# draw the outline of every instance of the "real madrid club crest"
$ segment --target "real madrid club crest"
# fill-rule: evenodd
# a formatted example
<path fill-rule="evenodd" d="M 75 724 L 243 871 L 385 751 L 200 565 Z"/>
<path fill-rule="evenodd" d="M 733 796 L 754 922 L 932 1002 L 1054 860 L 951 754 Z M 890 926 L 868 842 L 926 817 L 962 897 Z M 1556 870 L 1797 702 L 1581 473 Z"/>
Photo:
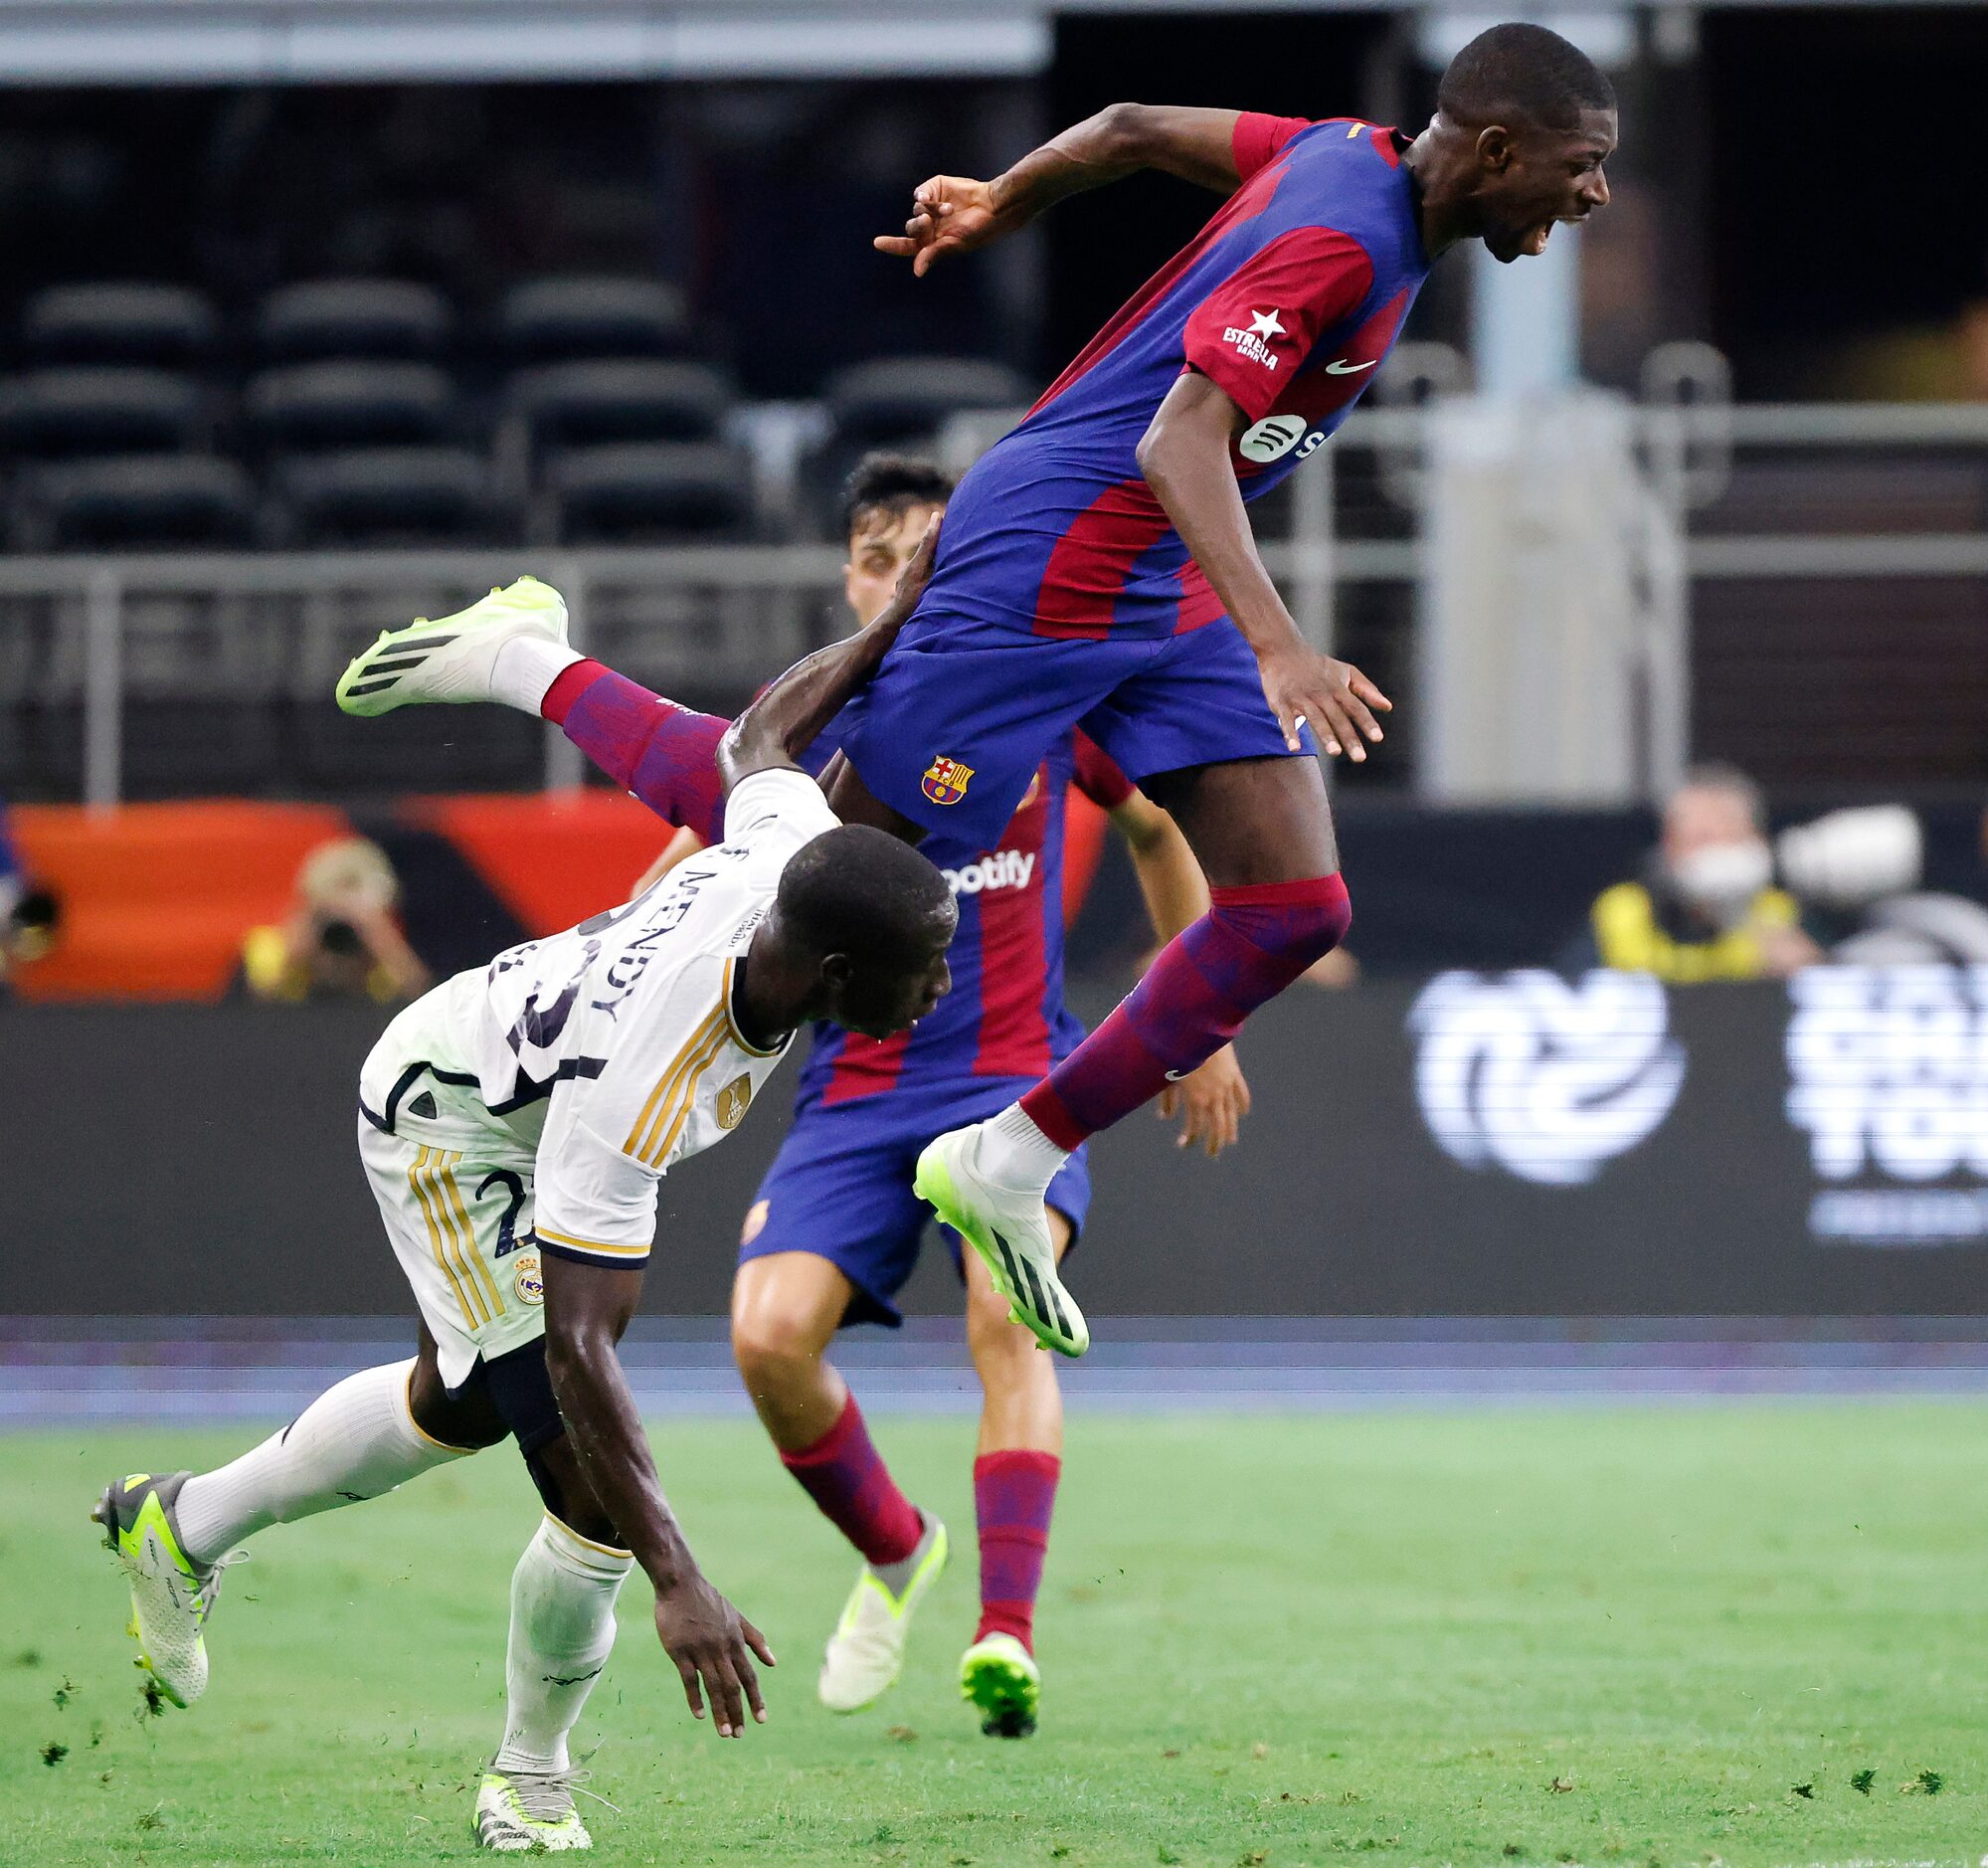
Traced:
<path fill-rule="evenodd" d="M 976 769 L 949 757 L 940 756 L 931 763 L 923 777 L 923 793 L 935 803 L 944 806 L 955 805 L 963 800 Z"/>
<path fill-rule="evenodd" d="M 518 1259 L 514 1271 L 514 1289 L 519 1300 L 529 1305 L 543 1305 L 545 1294 L 541 1261 L 537 1252 L 527 1252 Z"/>
<path fill-rule="evenodd" d="M 727 1132 L 736 1128 L 746 1112 L 752 1098 L 753 1088 L 750 1076 L 742 1074 L 718 1092 L 714 1102 L 714 1114 L 720 1129 Z"/>

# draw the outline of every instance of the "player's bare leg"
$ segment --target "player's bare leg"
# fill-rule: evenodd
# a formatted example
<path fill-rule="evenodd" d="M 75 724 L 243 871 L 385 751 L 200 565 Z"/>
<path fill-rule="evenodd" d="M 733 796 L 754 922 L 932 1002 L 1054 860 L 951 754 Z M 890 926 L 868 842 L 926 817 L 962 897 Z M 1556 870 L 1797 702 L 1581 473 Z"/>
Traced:
<path fill-rule="evenodd" d="M 1061 1463 L 1063 1404 L 1053 1359 L 1041 1353 L 1032 1333 L 1010 1319 L 1008 1305 L 978 1256 L 966 1256 L 968 1342 L 985 1393 L 974 1473 L 980 1548 L 982 1608 L 976 1637 L 961 1659 L 961 1694 L 978 1709 L 987 1735 L 1018 1739 L 1035 1731 L 1041 1678 L 1033 1653 L 1033 1614 Z M 1072 1227 L 1064 1214 L 1051 1210 L 1048 1220 L 1058 1256 L 1068 1249 Z"/>
<path fill-rule="evenodd" d="M 130 1472 L 107 1485 L 92 1512 L 130 1585 L 132 1607 L 131 1632 L 140 1644 L 139 1664 L 174 1705 L 189 1706 L 206 1690 L 209 1665 L 203 1633 L 218 1593 L 220 1576 L 241 1541 L 266 1528 L 380 1496 L 435 1465 L 457 1459 L 503 1436 L 503 1424 L 468 1404 L 451 1405 L 435 1367 L 433 1343 L 424 1328 L 416 1359 L 361 1372 L 335 1385 L 286 1427 L 227 1465 L 205 1474 Z"/>
<path fill-rule="evenodd" d="M 756 1408 L 787 1468 L 865 1561 L 827 1649 L 818 1683 L 819 1698 L 832 1710 L 851 1713 L 871 1703 L 893 1684 L 901 1671 L 911 1612 L 944 1569 L 948 1548 L 944 1524 L 914 1507 L 898 1488 L 871 1442 L 859 1407 L 825 1353 L 854 1293 L 850 1281 L 832 1262 L 812 1253 L 795 1251 L 748 1259 L 741 1266 L 734 1286 L 733 1342 L 736 1361 Z"/>
<path fill-rule="evenodd" d="M 918 1191 L 977 1247 L 1016 1313 L 1047 1346 L 1075 1355 L 1088 1346 L 1088 1330 L 1054 1270 L 1042 1194 L 1068 1157 L 1087 1137 L 1117 1122 L 1198 1067 L 1234 1037 L 1249 1014 L 1289 986 L 1343 939 L 1351 914 L 1322 775 L 1313 758 L 1291 757 L 1236 761 L 1149 777 L 1142 787 L 1176 818 L 1210 884 L 1210 911 L 1169 943 L 1129 998 L 1037 1086 L 994 1119 L 940 1136 L 919 1160 Z"/>

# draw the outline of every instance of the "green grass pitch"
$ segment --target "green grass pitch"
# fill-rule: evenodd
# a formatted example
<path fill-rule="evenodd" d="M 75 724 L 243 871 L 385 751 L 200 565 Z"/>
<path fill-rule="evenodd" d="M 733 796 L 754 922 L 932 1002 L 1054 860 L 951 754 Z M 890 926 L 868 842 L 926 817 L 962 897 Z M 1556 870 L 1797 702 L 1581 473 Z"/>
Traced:
<path fill-rule="evenodd" d="M 968 1864 L 1685 1863 L 1978 1862 L 1988 1843 L 1988 1412 L 1981 1405 L 1864 1403 L 1075 1421 L 1038 1629 L 1046 1677 L 1043 1731 L 1025 1744 L 980 1738 L 952 1685 L 975 1605 L 968 1422 L 885 1418 L 876 1424 L 907 1485 L 955 1527 L 955 1565 L 922 1615 L 905 1681 L 871 1713 L 837 1720 L 813 1702 L 817 1649 L 851 1578 L 850 1561 L 746 1423 L 666 1422 L 654 1433 L 665 1478 L 706 1566 L 776 1643 L 771 1725 L 727 1746 L 690 1722 L 652 1634 L 639 1579 L 626 1592 L 621 1644 L 578 1736 L 619 1815 L 589 1805 L 602 1863 Z M 249 1436 L 143 1427 L 1 1440 L 0 1861 L 26 1864 L 411 1862 L 470 1856 L 467 1785 L 497 1734 L 508 1571 L 537 1514 L 516 1458 L 500 1448 L 374 1504 L 267 1534 L 230 1582 L 213 1630 L 214 1686 L 194 1712 L 143 1717 L 116 1579 L 84 1514 L 110 1473 L 215 1461 Z"/>

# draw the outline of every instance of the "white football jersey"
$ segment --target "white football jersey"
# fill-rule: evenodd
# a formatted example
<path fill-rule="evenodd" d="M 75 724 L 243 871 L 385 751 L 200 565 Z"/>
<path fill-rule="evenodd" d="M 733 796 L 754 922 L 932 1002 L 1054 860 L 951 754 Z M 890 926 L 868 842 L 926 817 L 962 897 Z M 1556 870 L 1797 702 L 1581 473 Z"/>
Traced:
<path fill-rule="evenodd" d="M 429 1085 L 466 1094 L 521 1140 L 536 1139 L 535 1233 L 545 1249 L 591 1262 L 639 1265 L 654 1241 L 656 1182 L 670 1166 L 710 1146 L 736 1127 L 788 1046 L 758 1050 L 739 1031 L 732 1010 L 736 973 L 793 854 L 838 823 L 813 779 L 781 768 L 742 780 L 727 802 L 724 841 L 684 861 L 636 899 L 555 936 L 522 944 L 437 987 L 395 1019 L 362 1073 L 362 1106 L 373 1125 L 391 1134 L 402 1109 L 415 1110 Z"/>

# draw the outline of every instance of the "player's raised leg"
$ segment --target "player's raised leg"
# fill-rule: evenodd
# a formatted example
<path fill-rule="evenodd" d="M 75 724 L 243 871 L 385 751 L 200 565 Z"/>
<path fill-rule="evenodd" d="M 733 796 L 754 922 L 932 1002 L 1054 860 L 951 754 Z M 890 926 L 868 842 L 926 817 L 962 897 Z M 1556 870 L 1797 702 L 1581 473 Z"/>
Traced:
<path fill-rule="evenodd" d="M 1033 1334 L 1013 1321 L 981 1260 L 966 1258 L 968 1341 L 985 1396 L 974 1472 L 980 1552 L 981 1611 L 975 1638 L 961 1659 L 961 1694 L 978 1709 L 986 1735 L 1019 1739 L 1035 1732 L 1041 1676 L 1034 1654 L 1033 1615 L 1047 1550 L 1049 1526 L 1061 1469 L 1063 1407 L 1053 1361 L 1039 1352 Z M 1051 1209 L 1050 1227 L 1058 1255 L 1066 1249 L 1073 1229 L 1063 1214 Z"/>
<path fill-rule="evenodd" d="M 1344 938 L 1351 916 L 1321 772 L 1309 756 L 1235 761 L 1150 777 L 1141 783 L 1175 816 L 1209 881 L 1210 911 L 1167 945 L 1134 991 L 1045 1080 L 992 1120 L 939 1137 L 919 1160 L 918 1192 L 979 1247 L 1018 1316 L 1047 1345 L 1076 1355 L 1089 1340 L 1066 1328 L 1069 1294 L 1041 1270 L 1050 1249 L 1043 1193 L 1074 1149 L 1186 1076 L 1233 1038 L 1250 1013 L 1283 991 Z"/>
<path fill-rule="evenodd" d="M 527 576 L 452 616 L 384 633 L 373 647 L 350 662 L 336 689 L 339 706 L 348 713 L 370 717 L 412 704 L 487 702 L 538 715 L 558 725 L 599 768 L 668 822 L 694 830 L 708 843 L 722 837 L 723 798 L 714 755 L 729 722 L 679 706 L 574 651 L 568 643 L 565 603 L 555 589 Z"/>
<path fill-rule="evenodd" d="M 857 1401 L 824 1354 L 854 1295 L 852 1283 L 836 1265 L 808 1251 L 786 1251 L 746 1259 L 734 1286 L 733 1339 L 736 1360 L 760 1417 L 789 1471 L 863 1558 L 862 1568 L 826 1650 L 817 1688 L 822 1703 L 837 1712 L 853 1712 L 875 1701 L 900 1675 L 912 1613 L 945 1567 L 949 1547 L 944 1525 L 909 1502 L 876 1452 Z"/>
<path fill-rule="evenodd" d="M 434 1367 L 434 1345 L 425 1334 L 420 1357 L 353 1374 L 318 1398 L 289 1425 L 229 1464 L 207 1473 L 128 1474 L 108 1484 L 92 1514 L 130 1585 L 133 1633 L 140 1644 L 140 1661 L 172 1704 L 188 1707 L 204 1692 L 209 1674 L 204 1632 L 218 1593 L 220 1576 L 238 1543 L 262 1530 L 380 1496 L 434 1466 L 462 1456 L 503 1436 L 503 1423 L 473 1401 L 451 1401 Z"/>

